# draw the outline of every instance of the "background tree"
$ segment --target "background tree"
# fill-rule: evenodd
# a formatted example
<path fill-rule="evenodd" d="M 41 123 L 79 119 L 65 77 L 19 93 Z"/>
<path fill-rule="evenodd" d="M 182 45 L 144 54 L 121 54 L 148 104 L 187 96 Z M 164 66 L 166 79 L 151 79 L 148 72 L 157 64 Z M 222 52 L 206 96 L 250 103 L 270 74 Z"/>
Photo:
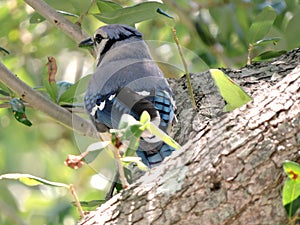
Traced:
<path fill-rule="evenodd" d="M 175 27 L 181 44 L 194 52 L 196 57 L 188 59 L 193 72 L 199 72 L 204 68 L 196 63 L 199 56 L 211 69 L 224 66 L 237 67 L 245 65 L 249 53 L 248 48 L 252 49 L 250 57 L 255 59 L 259 54 L 267 52 L 263 57 L 269 57 L 290 50 L 299 45 L 297 22 L 300 14 L 299 2 L 295 1 L 238 1 L 234 2 L 220 1 L 211 1 L 207 4 L 200 1 L 163 1 L 168 7 L 163 9 L 175 18 Z M 78 49 L 77 44 L 84 35 L 81 31 L 81 27 L 87 34 L 92 34 L 96 28 L 104 23 L 124 21 L 121 13 L 109 12 L 121 7 L 106 1 L 47 1 L 54 9 L 64 11 L 60 13 L 78 28 L 78 32 L 70 30 L 70 26 L 64 27 L 60 20 L 55 21 L 47 16 L 48 7 L 35 8 L 39 13 L 48 19 L 45 21 L 29 6 L 41 2 L 30 0 L 24 1 L 10 0 L 0 2 L 0 19 L 2 28 L 0 32 L 0 45 L 2 49 L 1 62 L 13 73 L 36 90 L 40 90 L 46 73 L 47 56 L 52 56 L 57 60 L 58 70 L 56 81 L 64 80 L 73 82 L 93 71 L 93 57 L 86 51 Z M 90 143 L 90 139 L 77 135 L 55 122 L 43 113 L 26 107 L 27 116 L 33 124 L 29 129 L 14 119 L 9 103 L 10 97 L 1 94 L 0 124 L 1 128 L 0 142 L 1 158 L 0 165 L 1 173 L 19 172 L 32 174 L 52 180 L 75 184 L 81 200 L 90 200 L 103 198 L 105 191 L 94 190 L 93 186 L 98 177 L 97 184 L 106 184 L 106 179 L 99 180 L 99 176 L 93 176 L 96 170 L 108 177 L 114 172 L 106 162 L 105 154 L 97 158 L 90 167 L 87 166 L 78 171 L 69 170 L 63 163 L 67 155 L 71 153 L 76 154 Z M 43 189 L 43 192 L 9 181 L 1 181 L 1 194 L 0 205 L 2 214 L 0 218 L 1 224 L 39 224 L 43 223 L 52 224 L 72 224 L 77 218 L 77 212 L 70 204 L 71 198 L 65 195 L 61 189 Z M 126 18 L 131 18 L 130 24 L 138 22 L 138 28 L 144 35 L 145 39 L 152 40 L 173 41 L 173 35 L 163 16 L 159 15 L 149 20 L 142 22 L 141 14 L 135 9 L 128 14 L 124 14 Z M 251 35 L 251 27 L 257 17 L 268 5 L 272 7 L 275 14 L 271 13 L 269 20 L 275 15 L 267 33 L 257 39 Z M 179 54 L 165 48 L 160 54 L 170 59 L 174 55 Z M 118 15 L 119 21 L 103 21 L 110 14 Z M 133 1 L 120 1 L 119 4 L 124 7 L 137 4 Z M 179 60 L 171 64 L 182 65 Z M 259 33 L 259 26 L 253 28 Z M 10 55 L 6 55 L 5 50 L 9 51 Z M 7 90 L 3 86 L 0 90 Z"/>

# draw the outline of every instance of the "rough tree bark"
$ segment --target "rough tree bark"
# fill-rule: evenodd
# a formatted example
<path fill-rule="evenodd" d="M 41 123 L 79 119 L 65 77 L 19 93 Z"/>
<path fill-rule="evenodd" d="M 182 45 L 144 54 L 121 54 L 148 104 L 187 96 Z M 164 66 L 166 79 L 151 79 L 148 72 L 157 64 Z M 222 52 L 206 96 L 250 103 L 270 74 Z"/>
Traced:
<path fill-rule="evenodd" d="M 226 73 L 239 83 L 253 96 L 254 100 L 245 106 L 230 113 L 221 113 L 224 103 L 218 94 L 209 74 L 203 73 L 193 76 L 193 83 L 200 112 L 194 112 L 188 101 L 188 97 L 185 90 L 184 78 L 179 81 L 171 82 L 177 98 L 179 123 L 174 130 L 174 136 L 183 146 L 182 150 L 176 152 L 161 165 L 153 169 L 131 186 L 83 218 L 78 224 L 183 224 L 287 224 L 287 216 L 281 202 L 282 185 L 285 178 L 282 167 L 282 161 L 289 160 L 299 162 L 300 138 L 300 50 L 296 49 L 271 62 L 252 65 L 239 70 L 225 70 Z"/>

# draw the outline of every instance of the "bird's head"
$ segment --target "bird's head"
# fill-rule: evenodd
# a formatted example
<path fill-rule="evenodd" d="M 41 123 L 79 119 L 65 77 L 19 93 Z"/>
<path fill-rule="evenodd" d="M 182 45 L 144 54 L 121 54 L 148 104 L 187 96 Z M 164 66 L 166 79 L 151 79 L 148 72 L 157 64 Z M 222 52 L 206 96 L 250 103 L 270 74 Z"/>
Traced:
<path fill-rule="evenodd" d="M 118 24 L 113 24 L 109 25 L 103 26 L 97 29 L 93 36 L 79 43 L 79 47 L 94 47 L 96 51 L 98 57 L 101 56 L 103 57 L 108 50 L 117 42 L 125 41 L 128 39 L 133 38 L 140 40 L 142 39 L 142 34 L 131 26 Z"/>

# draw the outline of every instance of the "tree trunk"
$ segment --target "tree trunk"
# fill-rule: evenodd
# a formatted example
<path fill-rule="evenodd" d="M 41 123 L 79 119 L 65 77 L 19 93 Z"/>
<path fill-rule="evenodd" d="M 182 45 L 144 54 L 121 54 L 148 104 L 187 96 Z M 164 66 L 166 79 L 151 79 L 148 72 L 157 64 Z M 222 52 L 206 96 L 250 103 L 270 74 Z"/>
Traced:
<path fill-rule="evenodd" d="M 165 224 L 278 224 L 286 224 L 288 219 L 281 200 L 282 187 L 285 177 L 282 167 L 283 160 L 300 161 L 299 153 L 300 147 L 300 73 L 299 60 L 300 50 L 296 49 L 271 62 L 252 65 L 239 70 L 223 70 L 242 86 L 255 99 L 245 106 L 230 113 L 223 114 L 222 110 L 225 104 L 219 94 L 208 72 L 193 76 L 193 84 L 199 109 L 198 113 L 194 111 L 189 102 L 184 80 L 171 81 L 177 101 L 179 122 L 174 129 L 174 138 L 183 145 L 182 150 L 177 151 L 165 160 L 163 164 L 153 169 L 131 186 L 83 218 L 78 224 Z"/>

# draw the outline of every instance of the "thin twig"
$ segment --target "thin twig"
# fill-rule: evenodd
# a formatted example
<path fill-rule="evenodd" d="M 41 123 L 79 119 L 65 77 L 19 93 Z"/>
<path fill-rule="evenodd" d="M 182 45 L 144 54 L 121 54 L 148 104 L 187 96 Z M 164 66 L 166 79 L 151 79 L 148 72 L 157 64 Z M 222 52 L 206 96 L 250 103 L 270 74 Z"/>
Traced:
<path fill-rule="evenodd" d="M 119 151 L 117 147 L 114 147 L 114 155 L 118 165 L 118 169 L 120 177 L 120 179 L 123 189 L 127 188 L 128 187 L 128 183 L 125 177 L 124 170 L 122 164 L 121 157 Z"/>
<path fill-rule="evenodd" d="M 120 154 L 119 149 L 122 144 L 117 135 L 115 134 L 111 134 L 111 140 L 112 140 L 114 156 L 117 162 L 119 175 L 120 177 L 119 176 L 123 189 L 124 189 L 128 187 L 128 183 L 125 177 L 124 170 L 121 159 L 121 155 Z"/>
<path fill-rule="evenodd" d="M 70 184 L 69 187 L 70 191 L 74 198 L 76 206 L 77 206 L 81 219 L 82 218 L 84 217 L 84 212 L 82 208 L 78 197 L 74 187 L 73 184 Z"/>
<path fill-rule="evenodd" d="M 252 43 L 250 43 L 248 47 L 247 63 L 247 65 L 251 65 L 252 63 L 252 57 L 253 49 L 254 47 Z"/>
<path fill-rule="evenodd" d="M 184 66 L 187 80 L 187 85 L 189 93 L 192 103 L 194 109 L 197 110 L 197 106 L 195 101 L 192 87 L 191 82 L 190 73 L 189 73 L 187 64 L 182 52 L 179 42 L 178 38 L 177 37 L 175 28 L 172 25 L 171 30 L 172 30 L 174 39 L 178 49 L 178 51 L 180 55 L 182 62 Z"/>

